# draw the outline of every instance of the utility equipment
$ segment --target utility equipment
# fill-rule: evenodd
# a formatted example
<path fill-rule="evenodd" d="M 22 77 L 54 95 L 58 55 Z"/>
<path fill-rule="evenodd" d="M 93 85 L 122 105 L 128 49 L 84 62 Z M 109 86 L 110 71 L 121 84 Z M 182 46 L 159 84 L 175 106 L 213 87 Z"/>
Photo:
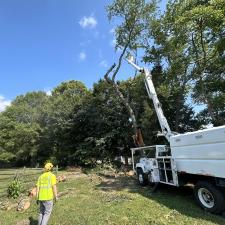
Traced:
<path fill-rule="evenodd" d="M 138 181 L 141 185 L 152 184 L 157 185 L 160 183 L 178 187 L 190 184 L 194 185 L 194 194 L 197 201 L 200 206 L 207 211 L 215 213 L 220 213 L 225 211 L 225 126 L 223 126 L 179 134 L 171 131 L 170 127 L 164 114 L 152 81 L 152 77 L 149 69 L 138 67 L 130 57 L 130 59 L 126 59 L 135 69 L 145 75 L 145 84 L 149 97 L 152 99 L 162 132 L 157 135 L 161 136 L 165 136 L 169 143 L 169 146 L 164 145 L 148 146 L 131 149 L 132 155 L 133 168 L 137 175 Z M 144 154 L 135 165 L 134 155 L 141 152 Z"/>

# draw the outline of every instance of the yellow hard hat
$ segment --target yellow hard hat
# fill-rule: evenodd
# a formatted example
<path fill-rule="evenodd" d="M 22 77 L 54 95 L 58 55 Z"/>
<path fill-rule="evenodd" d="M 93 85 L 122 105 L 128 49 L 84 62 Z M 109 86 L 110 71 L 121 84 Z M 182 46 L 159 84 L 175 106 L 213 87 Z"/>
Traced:
<path fill-rule="evenodd" d="M 49 171 L 53 168 L 53 164 L 51 163 L 46 163 L 44 167 L 45 170 Z"/>

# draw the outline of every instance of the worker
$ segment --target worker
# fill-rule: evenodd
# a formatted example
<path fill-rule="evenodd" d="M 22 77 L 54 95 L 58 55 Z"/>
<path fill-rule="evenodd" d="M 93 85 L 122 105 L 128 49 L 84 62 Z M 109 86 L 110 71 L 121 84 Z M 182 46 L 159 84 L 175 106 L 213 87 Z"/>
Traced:
<path fill-rule="evenodd" d="M 37 204 L 40 204 L 40 212 L 38 220 L 38 225 L 47 225 L 49 219 L 52 211 L 53 206 L 53 202 L 54 198 L 56 201 L 58 200 L 56 182 L 56 176 L 52 173 L 53 165 L 52 163 L 46 163 L 44 167 L 44 173 L 39 177 L 36 185 L 37 187 Z"/>

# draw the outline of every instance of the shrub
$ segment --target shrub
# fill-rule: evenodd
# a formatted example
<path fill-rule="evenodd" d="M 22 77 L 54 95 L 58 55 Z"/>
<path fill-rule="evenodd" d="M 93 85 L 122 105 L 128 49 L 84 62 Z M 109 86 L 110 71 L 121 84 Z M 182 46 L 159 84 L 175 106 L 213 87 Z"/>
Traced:
<path fill-rule="evenodd" d="M 7 190 L 8 197 L 10 198 L 14 198 L 14 199 L 18 197 L 22 191 L 22 185 L 20 181 L 16 178 L 15 178 L 11 184 L 9 186 Z"/>

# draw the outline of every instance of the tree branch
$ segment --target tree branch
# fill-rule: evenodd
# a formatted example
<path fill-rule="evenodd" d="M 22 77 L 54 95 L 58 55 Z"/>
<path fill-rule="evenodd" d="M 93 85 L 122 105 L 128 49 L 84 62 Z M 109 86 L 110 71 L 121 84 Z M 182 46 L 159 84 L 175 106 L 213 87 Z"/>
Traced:
<path fill-rule="evenodd" d="M 201 44 L 203 53 L 204 65 L 204 69 L 206 66 L 206 59 L 207 55 L 206 57 L 206 52 L 203 39 L 203 35 L 202 24 L 203 23 L 201 18 L 200 25 L 200 34 Z"/>
<path fill-rule="evenodd" d="M 135 25 L 134 23 L 133 25 L 129 32 L 126 43 L 120 56 L 118 61 L 118 65 L 116 66 L 115 62 L 109 69 L 104 76 L 105 80 L 112 85 L 115 91 L 123 103 L 129 113 L 129 115 L 132 121 L 134 132 L 135 136 L 137 133 L 137 122 L 134 111 L 133 110 L 129 103 L 129 100 L 125 98 L 123 94 L 120 90 L 119 86 L 115 81 L 116 76 L 121 66 L 124 55 L 126 52 L 126 51 L 130 44 L 131 40 L 131 39 Z M 110 79 L 110 73 L 112 73 L 112 77 Z M 115 71 L 114 69 L 115 67 Z"/>
<path fill-rule="evenodd" d="M 110 80 L 109 76 L 112 71 L 116 66 L 115 62 L 109 69 L 104 76 L 105 80 L 110 83 L 111 83 L 111 78 Z"/>

